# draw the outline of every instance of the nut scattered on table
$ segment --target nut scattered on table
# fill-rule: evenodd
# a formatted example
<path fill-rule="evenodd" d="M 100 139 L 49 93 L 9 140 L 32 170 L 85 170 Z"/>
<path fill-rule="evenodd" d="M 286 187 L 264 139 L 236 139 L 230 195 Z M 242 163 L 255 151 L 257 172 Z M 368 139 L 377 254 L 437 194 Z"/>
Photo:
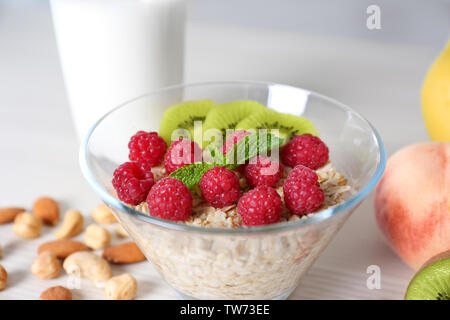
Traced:
<path fill-rule="evenodd" d="M 0 260 L 2 257 L 2 252 L 3 254 L 2 249 L 1 245 L 0 244 Z"/>
<path fill-rule="evenodd" d="M 47 289 L 40 295 L 40 299 L 43 300 L 72 300 L 72 294 L 70 290 L 64 287 L 60 286 L 55 286 Z"/>
<path fill-rule="evenodd" d="M 98 223 L 103 224 L 107 224 L 116 223 L 117 221 L 116 217 L 114 215 L 107 205 L 103 204 L 101 204 L 94 209 L 91 214 L 92 218 Z"/>
<path fill-rule="evenodd" d="M 108 246 L 111 240 L 111 236 L 108 230 L 96 224 L 93 224 L 88 226 L 85 232 L 84 240 L 86 245 L 91 248 L 95 250 L 100 249 L 102 249 Z"/>
<path fill-rule="evenodd" d="M 35 238 L 40 236 L 42 226 L 42 222 L 40 218 L 28 212 L 24 212 L 18 214 L 14 220 L 13 230 L 15 234 L 23 238 L 30 239 Z"/>
<path fill-rule="evenodd" d="M 66 239 L 74 237 L 82 232 L 84 219 L 82 214 L 79 211 L 71 209 L 65 213 L 64 218 L 62 225 L 59 230 L 55 234 L 56 239 Z"/>
<path fill-rule="evenodd" d="M 115 229 L 115 231 L 118 237 L 123 238 L 128 238 L 129 236 L 128 232 L 125 230 L 121 224 L 118 224 Z"/>
<path fill-rule="evenodd" d="M 19 207 L 8 207 L 4 208 L 0 208 L 0 224 L 4 224 L 12 222 L 19 213 L 27 211 L 26 210 L 26 209 Z"/>
<path fill-rule="evenodd" d="M 139 262 L 145 260 L 145 256 L 139 248 L 134 242 L 129 242 L 121 244 L 112 246 L 105 249 L 103 253 L 103 258 L 113 263 L 118 264 L 126 264 Z"/>
<path fill-rule="evenodd" d="M 33 262 L 31 266 L 31 272 L 37 277 L 41 279 L 50 279 L 58 277 L 60 273 L 61 267 L 60 263 L 57 257 L 54 253 L 46 251 L 40 254 Z"/>
<path fill-rule="evenodd" d="M 87 250 L 89 248 L 83 243 L 78 241 L 67 239 L 56 240 L 47 242 L 42 244 L 38 247 L 38 254 L 42 253 L 47 251 L 52 252 L 57 256 L 57 258 L 63 259 L 75 252 Z"/>
<path fill-rule="evenodd" d="M 6 269 L 0 264 L 0 291 L 4 289 L 6 286 L 6 284 L 8 276 Z"/>
<path fill-rule="evenodd" d="M 93 280 L 99 287 L 100 285 L 112 277 L 112 271 L 110 266 L 108 262 L 104 259 L 98 256 L 93 253 L 85 251 L 79 251 L 81 252 L 76 252 L 70 255 L 65 259 L 63 263 L 63 267 L 67 274 L 72 275 L 83 277 Z"/>
<path fill-rule="evenodd" d="M 104 292 L 105 296 L 105 299 L 110 300 L 131 300 L 135 297 L 137 289 L 137 281 L 132 275 L 127 273 L 128 274 L 123 274 L 119 276 L 114 277 L 108 280 L 105 284 Z"/>
<path fill-rule="evenodd" d="M 59 220 L 59 216 L 60 212 L 58 203 L 54 199 L 47 197 L 41 197 L 36 200 L 33 205 L 33 210 L 32 210 L 34 214 L 42 219 L 43 223 L 49 225 L 53 226 L 57 224 Z"/>

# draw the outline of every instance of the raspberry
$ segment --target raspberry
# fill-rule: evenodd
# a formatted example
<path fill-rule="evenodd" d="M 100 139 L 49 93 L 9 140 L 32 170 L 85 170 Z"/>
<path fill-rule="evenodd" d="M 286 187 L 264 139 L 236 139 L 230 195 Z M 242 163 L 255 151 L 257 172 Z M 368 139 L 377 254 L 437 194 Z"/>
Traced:
<path fill-rule="evenodd" d="M 294 214 L 301 216 L 313 212 L 321 207 L 325 198 L 324 193 L 320 187 L 317 174 L 312 170 L 302 165 L 298 165 L 290 172 L 283 186 L 284 199 L 286 207 Z"/>
<path fill-rule="evenodd" d="M 188 219 L 191 214 L 193 198 L 191 193 L 185 184 L 175 178 L 167 177 L 160 180 L 151 190 L 147 197 L 147 202 L 150 214 L 153 216 L 174 221 L 184 221 Z"/>
<path fill-rule="evenodd" d="M 135 135 L 131 137 L 128 145 L 129 151 L 129 158 L 131 161 L 146 162 L 153 166 L 160 164 L 162 160 L 167 149 L 167 145 L 163 138 L 160 137 L 156 132 L 152 132 L 138 131 Z"/>
<path fill-rule="evenodd" d="M 318 177 L 315 171 L 305 166 L 301 165 L 296 165 L 289 173 L 287 179 L 299 179 L 309 184 L 317 184 L 318 182 Z"/>
<path fill-rule="evenodd" d="M 252 158 L 249 163 L 245 166 L 244 173 L 248 183 L 251 187 L 264 186 L 270 187 L 275 185 L 281 178 L 283 176 L 284 170 L 283 166 L 279 163 L 263 156 L 259 155 L 259 156 Z"/>
<path fill-rule="evenodd" d="M 244 176 L 245 166 L 248 162 L 247 160 L 245 163 L 246 164 L 243 164 L 236 168 L 234 171 L 238 173 L 242 176 Z"/>
<path fill-rule="evenodd" d="M 196 162 L 201 161 L 202 151 L 197 143 L 189 140 L 180 138 L 179 140 L 173 142 L 165 156 L 164 165 L 167 172 L 169 174 L 181 167 Z"/>
<path fill-rule="evenodd" d="M 236 143 L 246 136 L 251 134 L 250 132 L 243 130 L 236 130 L 231 134 L 225 142 L 223 146 L 223 154 L 227 154 L 227 152 L 229 152 Z"/>
<path fill-rule="evenodd" d="M 234 172 L 224 167 L 214 167 L 206 172 L 202 177 L 199 183 L 203 198 L 207 201 L 210 202 L 213 207 L 217 208 L 221 208 L 234 203 L 239 199 L 241 192 L 238 178 Z"/>
<path fill-rule="evenodd" d="M 269 224 L 279 222 L 282 211 L 282 203 L 281 198 L 277 192 L 271 187 L 258 187 L 249 191 L 240 198 L 237 208 L 237 211 L 240 215 L 245 225 L 249 226 L 253 226 Z"/>
<path fill-rule="evenodd" d="M 303 165 L 314 170 L 325 164 L 329 158 L 329 152 L 328 148 L 323 141 L 319 138 L 310 134 L 306 134 L 294 136 L 288 144 L 281 149 L 281 158 L 283 163 L 288 166 L 293 167 L 297 165 Z"/>
<path fill-rule="evenodd" d="M 120 200 L 128 204 L 136 205 L 144 201 L 148 193 L 154 184 L 154 177 L 151 170 L 151 166 L 147 163 L 126 162 L 122 164 L 114 171 L 112 183 L 117 193 Z"/>

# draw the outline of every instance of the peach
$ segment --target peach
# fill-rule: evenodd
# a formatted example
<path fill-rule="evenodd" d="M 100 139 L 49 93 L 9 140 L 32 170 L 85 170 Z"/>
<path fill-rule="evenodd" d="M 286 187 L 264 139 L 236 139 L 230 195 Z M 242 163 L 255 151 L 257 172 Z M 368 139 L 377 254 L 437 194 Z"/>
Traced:
<path fill-rule="evenodd" d="M 450 143 L 424 143 L 406 147 L 394 154 L 389 160 L 384 174 L 376 190 L 375 199 L 375 212 L 378 225 L 390 243 L 403 260 L 416 270 L 425 262 L 433 256 L 439 253 L 450 249 Z"/>

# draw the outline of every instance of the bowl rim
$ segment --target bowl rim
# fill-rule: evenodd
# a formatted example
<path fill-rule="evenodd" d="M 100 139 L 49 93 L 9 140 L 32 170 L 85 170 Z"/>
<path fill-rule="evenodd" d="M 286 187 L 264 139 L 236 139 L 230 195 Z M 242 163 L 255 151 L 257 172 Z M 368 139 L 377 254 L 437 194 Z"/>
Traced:
<path fill-rule="evenodd" d="M 180 231 L 210 234 L 245 235 L 279 231 L 287 231 L 323 222 L 336 215 L 344 211 L 351 209 L 364 199 L 375 187 L 381 178 L 386 166 L 386 151 L 381 137 L 373 125 L 366 119 L 358 113 L 346 105 L 334 99 L 311 90 L 293 86 L 271 82 L 257 81 L 238 81 L 213 81 L 188 83 L 169 86 L 143 94 L 123 102 L 98 119 L 89 130 L 82 141 L 79 152 L 79 162 L 82 173 L 89 185 L 105 203 L 109 206 L 126 213 L 139 220 L 162 228 Z M 378 157 L 376 170 L 368 182 L 360 190 L 345 201 L 336 206 L 321 211 L 306 219 L 300 219 L 296 221 L 289 221 L 261 226 L 236 228 L 219 228 L 195 226 L 161 219 L 144 214 L 126 205 L 106 191 L 101 184 L 98 183 L 88 165 L 88 147 L 91 136 L 99 124 L 112 113 L 121 108 L 129 104 L 142 98 L 160 94 L 167 91 L 189 87 L 208 86 L 214 85 L 224 86 L 231 85 L 254 85 L 270 87 L 271 86 L 282 86 L 295 89 L 302 90 L 321 99 L 325 100 L 350 113 L 364 122 L 371 128 L 373 135 L 378 146 Z"/>

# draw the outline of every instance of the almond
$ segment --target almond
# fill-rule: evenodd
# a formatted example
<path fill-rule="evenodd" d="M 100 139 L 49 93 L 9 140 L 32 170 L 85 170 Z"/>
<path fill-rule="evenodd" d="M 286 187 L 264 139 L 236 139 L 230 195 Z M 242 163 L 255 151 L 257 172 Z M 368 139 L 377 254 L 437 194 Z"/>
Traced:
<path fill-rule="evenodd" d="M 63 259 L 75 252 L 87 250 L 88 248 L 84 243 L 77 241 L 65 239 L 58 240 L 47 242 L 39 246 L 38 250 L 38 254 L 46 251 L 53 252 L 58 258 Z"/>
<path fill-rule="evenodd" d="M 1 264 L 0 267 L 0 291 L 4 289 L 6 286 L 6 284 L 8 276 L 7 272 L 3 266 Z"/>
<path fill-rule="evenodd" d="M 53 226 L 57 224 L 59 220 L 59 206 L 57 202 L 53 199 L 48 197 L 41 197 L 36 200 L 33 205 L 33 212 L 36 216 L 40 217 L 45 224 Z"/>
<path fill-rule="evenodd" d="M 0 224 L 5 224 L 14 221 L 15 218 L 17 214 L 21 213 L 26 211 L 26 209 L 18 207 L 7 207 L 5 208 L 0 208 Z"/>
<path fill-rule="evenodd" d="M 103 258 L 113 263 L 118 264 L 126 264 L 139 262 L 145 260 L 145 256 L 144 255 L 139 248 L 134 242 L 128 242 L 122 244 L 111 246 L 104 250 L 103 254 Z"/>
<path fill-rule="evenodd" d="M 60 286 L 54 286 L 56 287 L 51 287 L 47 289 L 40 295 L 40 299 L 43 300 L 72 300 L 72 296 L 71 292 L 67 288 Z"/>

